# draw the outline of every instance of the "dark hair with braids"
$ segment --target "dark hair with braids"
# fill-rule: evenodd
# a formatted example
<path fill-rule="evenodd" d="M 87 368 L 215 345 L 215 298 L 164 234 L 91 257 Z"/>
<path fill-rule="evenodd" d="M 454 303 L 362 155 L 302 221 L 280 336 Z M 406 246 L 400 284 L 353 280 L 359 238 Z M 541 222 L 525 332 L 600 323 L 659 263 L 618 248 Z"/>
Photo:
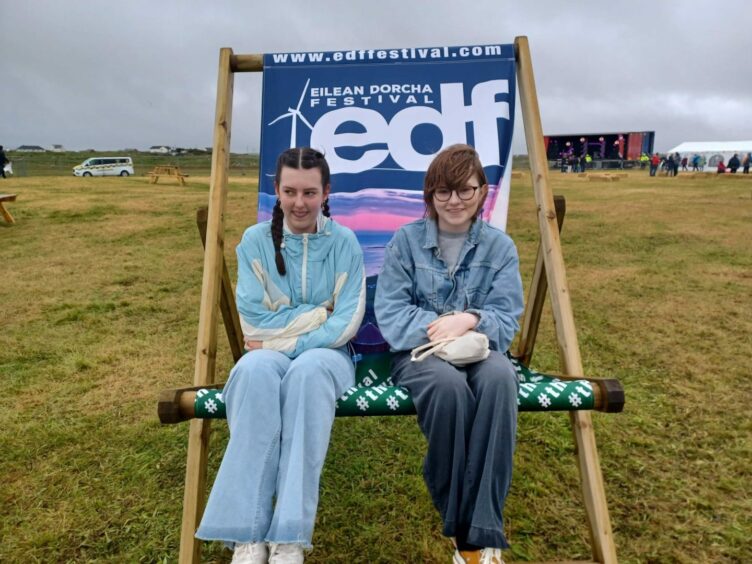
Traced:
<path fill-rule="evenodd" d="M 277 160 L 275 178 L 275 185 L 279 187 L 282 169 L 286 167 L 299 170 L 319 169 L 321 174 L 322 188 L 326 187 L 330 181 L 330 172 L 328 164 L 322 152 L 306 147 L 301 148 L 290 148 L 281 153 Z M 281 202 L 277 198 L 272 214 L 271 232 L 275 251 L 275 260 L 278 273 L 283 276 L 287 274 L 285 264 L 281 251 L 283 247 L 283 224 L 284 214 L 281 207 Z M 322 212 L 326 217 L 330 217 L 328 198 L 322 203 Z"/>

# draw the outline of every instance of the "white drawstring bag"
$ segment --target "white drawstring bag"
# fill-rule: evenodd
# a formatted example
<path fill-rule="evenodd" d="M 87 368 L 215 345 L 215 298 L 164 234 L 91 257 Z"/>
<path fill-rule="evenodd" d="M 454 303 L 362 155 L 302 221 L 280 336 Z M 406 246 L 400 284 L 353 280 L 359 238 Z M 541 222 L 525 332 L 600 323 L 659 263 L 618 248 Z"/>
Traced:
<path fill-rule="evenodd" d="M 432 354 L 456 366 L 463 366 L 484 360 L 488 357 L 490 353 L 488 337 L 482 333 L 474 331 L 470 331 L 459 337 L 449 337 L 424 344 L 415 348 L 411 352 L 411 361 L 419 362 Z"/>

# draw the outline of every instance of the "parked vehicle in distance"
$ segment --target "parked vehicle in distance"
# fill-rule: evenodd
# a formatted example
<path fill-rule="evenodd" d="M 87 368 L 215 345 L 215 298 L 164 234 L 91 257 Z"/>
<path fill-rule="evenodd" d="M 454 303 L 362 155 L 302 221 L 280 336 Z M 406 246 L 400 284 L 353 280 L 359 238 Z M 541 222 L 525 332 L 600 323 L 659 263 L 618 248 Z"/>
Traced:
<path fill-rule="evenodd" d="M 134 174 L 133 163 L 131 157 L 94 157 L 86 160 L 81 164 L 74 167 L 72 172 L 76 176 L 128 176 Z"/>

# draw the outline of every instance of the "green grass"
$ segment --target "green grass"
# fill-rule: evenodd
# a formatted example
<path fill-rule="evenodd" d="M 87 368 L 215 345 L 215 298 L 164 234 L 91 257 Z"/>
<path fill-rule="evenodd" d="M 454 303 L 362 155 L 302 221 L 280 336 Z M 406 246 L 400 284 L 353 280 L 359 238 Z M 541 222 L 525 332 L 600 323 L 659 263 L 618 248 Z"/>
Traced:
<path fill-rule="evenodd" d="M 208 166 L 190 177 L 187 186 L 148 184 L 145 178 L 80 178 L 38 175 L 4 181 L 1 190 L 19 194 L 8 206 L 18 222 L 11 227 L 0 222 L 0 292 L 1 474 L 0 562 L 175 562 L 179 540 L 187 425 L 160 427 L 156 417 L 156 398 L 161 389 L 191 384 L 201 285 L 202 255 L 194 219 L 195 209 L 208 201 Z M 752 500 L 748 494 L 752 471 L 750 296 L 752 281 L 752 183 L 749 179 L 652 178 L 636 172 L 616 183 L 599 183 L 551 172 L 554 191 L 567 196 L 568 210 L 562 240 L 583 361 L 587 374 L 617 376 L 627 389 L 625 413 L 593 416 L 619 558 L 623 562 L 751 562 Z M 424 441 L 413 418 L 337 419 L 324 476 L 311 562 L 448 562 L 451 552 L 421 480 Z M 567 415 L 521 413 L 515 475 L 506 511 L 511 560 L 589 558 L 588 536 Z M 528 179 L 514 182 L 509 230 L 519 245 L 524 282 L 529 282 L 537 245 L 535 207 Z M 226 217 L 226 256 L 234 273 L 234 246 L 255 215 L 255 171 L 232 177 Z M 545 312 L 534 363 L 545 370 L 559 368 L 549 311 Z M 215 473 L 227 438 L 225 424 L 215 423 L 209 469 Z M 221 331 L 217 364 L 220 379 L 232 367 L 228 345 Z M 204 546 L 205 561 L 228 562 L 229 554 L 216 543 Z"/>
<path fill-rule="evenodd" d="M 71 175 L 73 167 L 80 164 L 88 158 L 99 156 L 132 156 L 136 176 L 144 176 L 157 165 L 178 165 L 182 172 L 192 175 L 208 176 L 211 168 L 211 153 L 200 153 L 182 154 L 178 156 L 153 154 L 147 152 L 128 150 L 96 151 L 80 151 L 32 153 L 13 151 L 6 151 L 7 156 L 13 163 L 14 173 L 19 177 Z M 258 165 L 258 154 L 231 154 L 230 163 L 230 173 L 241 176 L 248 175 L 255 178 L 255 170 Z"/>

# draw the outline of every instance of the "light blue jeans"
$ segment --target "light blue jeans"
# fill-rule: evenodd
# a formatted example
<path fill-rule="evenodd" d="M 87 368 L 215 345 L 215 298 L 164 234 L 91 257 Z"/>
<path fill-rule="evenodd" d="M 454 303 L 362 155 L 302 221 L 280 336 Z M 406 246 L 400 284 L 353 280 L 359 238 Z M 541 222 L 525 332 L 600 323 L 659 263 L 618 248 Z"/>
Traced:
<path fill-rule="evenodd" d="M 232 370 L 224 392 L 230 437 L 196 537 L 205 540 L 223 540 L 228 544 L 256 542 L 296 543 L 310 549 L 319 495 L 319 481 L 326 454 L 335 413 L 335 402 L 354 382 L 354 369 L 351 359 L 343 349 L 318 349 L 308 350 L 293 360 L 276 351 L 258 350 L 245 354 Z"/>

